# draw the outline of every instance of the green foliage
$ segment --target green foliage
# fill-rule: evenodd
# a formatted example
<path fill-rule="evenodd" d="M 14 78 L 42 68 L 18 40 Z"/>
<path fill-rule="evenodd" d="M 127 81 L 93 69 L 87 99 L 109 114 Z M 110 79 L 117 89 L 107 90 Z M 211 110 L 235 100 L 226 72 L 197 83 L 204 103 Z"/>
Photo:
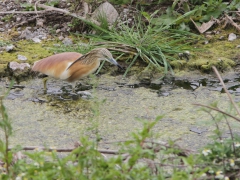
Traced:
<path fill-rule="evenodd" d="M 34 5 L 30 3 L 20 3 L 21 7 L 23 7 L 25 11 L 34 11 L 35 9 L 34 10 Z"/>
<path fill-rule="evenodd" d="M 9 42 L 0 40 L 0 47 L 3 47 L 10 44 Z"/>
<path fill-rule="evenodd" d="M 224 2 L 221 0 L 193 0 L 185 1 L 175 0 L 172 5 L 172 6 L 167 8 L 166 13 L 161 16 L 156 18 L 155 21 L 157 25 L 161 24 L 165 25 L 170 24 L 175 25 L 175 28 L 178 28 L 184 30 L 190 30 L 189 26 L 191 23 L 190 17 L 191 18 L 196 22 L 201 23 L 207 22 L 212 18 L 219 18 L 225 12 L 237 10 L 240 6 L 240 2 L 238 0 L 234 0 L 229 3 L 228 2 Z M 184 19 L 182 18 L 176 21 L 174 20 L 177 18 L 181 17 L 183 13 L 185 17 Z"/>
<path fill-rule="evenodd" d="M 109 2 L 113 4 L 117 4 L 121 5 L 128 4 L 132 3 L 132 0 L 109 0 Z"/>
<path fill-rule="evenodd" d="M 52 0 L 48 2 L 47 1 L 46 5 L 54 7 L 57 7 L 59 4 L 60 3 L 59 0 Z"/>
<path fill-rule="evenodd" d="M 191 33 L 187 33 L 182 31 L 178 31 L 170 30 L 167 32 L 164 30 L 169 29 L 169 25 L 163 26 L 161 27 L 153 25 L 152 20 L 157 10 L 154 14 L 150 15 L 146 12 L 142 12 L 143 16 L 147 19 L 148 25 L 142 23 L 143 19 L 139 16 L 136 19 L 132 27 L 127 24 L 122 23 L 115 27 L 109 30 L 98 27 L 95 29 L 99 32 L 95 35 L 80 35 L 91 39 L 91 43 L 92 47 L 96 47 L 103 46 L 115 51 L 114 54 L 119 56 L 117 59 L 123 57 L 125 58 L 127 63 L 129 64 L 124 74 L 126 76 L 133 64 L 139 59 L 147 63 L 152 65 L 161 71 L 164 70 L 164 73 L 167 73 L 171 68 L 168 60 L 175 60 L 173 55 L 182 51 L 188 49 L 188 44 L 195 38 Z"/>
<path fill-rule="evenodd" d="M 13 14 L 9 14 L 11 15 L 7 15 L 2 18 L 2 21 L 6 22 L 10 22 L 12 20 L 13 16 Z"/>

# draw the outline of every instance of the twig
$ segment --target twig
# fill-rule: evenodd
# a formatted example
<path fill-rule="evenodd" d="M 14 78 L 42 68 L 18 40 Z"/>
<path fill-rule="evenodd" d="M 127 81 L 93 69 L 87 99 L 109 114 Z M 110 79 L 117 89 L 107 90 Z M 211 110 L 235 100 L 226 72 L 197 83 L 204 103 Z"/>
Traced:
<path fill-rule="evenodd" d="M 219 112 L 232 118 L 240 122 L 240 119 L 232 115 L 221 110 L 217 108 L 212 107 L 207 105 L 197 104 L 199 103 L 194 103 L 193 105 L 205 107 Z"/>
<path fill-rule="evenodd" d="M 220 81 L 222 86 L 223 87 L 225 92 L 228 96 L 228 97 L 236 110 L 239 116 L 240 116 L 240 112 L 238 107 L 234 101 L 233 100 L 224 83 L 218 71 L 214 65 L 212 68 Z M 238 118 L 233 118 L 235 119 L 239 121 L 240 121 Z M 229 117 L 229 114 L 225 114 L 228 115 Z"/>
<path fill-rule="evenodd" d="M 75 149 L 77 148 L 47 148 L 39 146 L 25 146 L 27 147 L 23 147 L 22 150 L 29 151 L 34 150 L 38 150 L 38 149 L 40 150 L 52 152 L 52 151 L 61 152 L 71 152 Z M 122 154 L 119 151 L 115 150 L 109 150 L 97 149 L 97 151 L 101 152 L 99 153 L 110 154 L 115 154 L 113 155 Z M 12 147 L 9 147 L 8 150 L 9 151 L 13 149 Z"/>
<path fill-rule="evenodd" d="M 72 13 L 66 10 L 65 10 L 58 8 L 53 7 L 42 4 L 37 4 L 38 7 L 44 8 L 44 9 L 58 12 L 63 13 L 70 16 L 74 17 L 81 20 L 85 22 L 88 21 L 98 26 L 101 24 L 93 19 L 87 19 L 87 18 L 82 16 L 78 16 L 76 13 Z M 100 27 L 99 28 L 100 30 Z"/>
<path fill-rule="evenodd" d="M 239 31 L 240 31 L 240 27 L 228 16 L 225 12 L 225 16 L 235 28 Z"/>
<path fill-rule="evenodd" d="M 224 117 L 225 119 L 230 132 L 231 138 L 232 140 L 233 150 L 236 157 L 236 152 L 234 140 L 232 129 L 229 122 L 226 117 L 225 115 Z"/>
<path fill-rule="evenodd" d="M 52 11 L 50 10 L 43 10 L 41 11 L 12 11 L 0 12 L 0 14 L 34 14 L 38 13 L 39 14 L 43 14 L 49 11 Z"/>

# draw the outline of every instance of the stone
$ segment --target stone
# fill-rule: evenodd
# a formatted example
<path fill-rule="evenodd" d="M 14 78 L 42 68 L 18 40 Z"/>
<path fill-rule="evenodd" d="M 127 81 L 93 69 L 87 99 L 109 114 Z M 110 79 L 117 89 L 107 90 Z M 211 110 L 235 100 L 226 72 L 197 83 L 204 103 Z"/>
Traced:
<path fill-rule="evenodd" d="M 0 28 L 0 32 L 4 32 L 6 30 L 4 28 Z"/>
<path fill-rule="evenodd" d="M 56 32 L 57 34 L 62 31 L 59 29 L 57 29 Z"/>
<path fill-rule="evenodd" d="M 35 37 L 31 39 L 36 43 L 40 43 L 41 41 L 39 38 Z"/>
<path fill-rule="evenodd" d="M 30 65 L 27 63 L 10 62 L 9 64 L 8 62 L 7 70 L 11 78 L 13 78 L 18 84 L 21 81 L 25 79 L 27 79 L 31 76 L 29 76 L 30 69 Z"/>
<path fill-rule="evenodd" d="M 233 41 L 237 38 L 236 34 L 232 33 L 230 33 L 228 37 L 228 41 Z"/>
<path fill-rule="evenodd" d="M 36 26 L 39 27 L 43 27 L 44 25 L 45 20 L 40 18 L 41 19 L 37 19 L 36 22 Z"/>
<path fill-rule="evenodd" d="M 91 18 L 99 22 L 101 17 L 106 17 L 107 20 L 109 24 L 113 24 L 117 19 L 119 15 L 115 8 L 110 4 L 111 3 L 106 2 L 102 4 L 93 12 L 93 13 Z"/>
<path fill-rule="evenodd" d="M 22 21 L 21 20 L 21 17 L 17 17 L 16 20 L 18 22 Z"/>
<path fill-rule="evenodd" d="M 63 41 L 62 41 L 64 45 L 68 46 L 73 44 L 73 43 L 71 39 L 66 37 L 66 39 L 65 37 Z"/>
<path fill-rule="evenodd" d="M 22 63 L 14 62 L 10 62 L 9 64 L 9 68 L 13 71 L 18 70 L 16 69 L 24 70 L 25 68 L 29 69 L 30 67 L 29 63 Z"/>
<path fill-rule="evenodd" d="M 59 36 L 58 38 L 60 41 L 64 39 L 64 37 L 63 36 Z"/>
<path fill-rule="evenodd" d="M 17 55 L 18 60 L 24 61 L 27 60 L 27 57 L 26 57 L 22 55 Z"/>
<path fill-rule="evenodd" d="M 24 39 L 29 39 L 33 38 L 33 33 L 27 28 L 24 30 L 23 30 L 19 38 Z"/>
<path fill-rule="evenodd" d="M 10 45 L 6 46 L 5 50 L 8 52 L 12 51 L 15 47 L 13 46 L 15 45 Z"/>

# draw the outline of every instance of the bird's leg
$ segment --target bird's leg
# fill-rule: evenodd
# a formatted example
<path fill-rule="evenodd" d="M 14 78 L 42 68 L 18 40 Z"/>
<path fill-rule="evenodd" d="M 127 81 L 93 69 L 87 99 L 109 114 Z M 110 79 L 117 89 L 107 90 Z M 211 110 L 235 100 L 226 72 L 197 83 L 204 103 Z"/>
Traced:
<path fill-rule="evenodd" d="M 46 78 L 43 78 L 44 88 L 44 92 L 47 92 L 47 83 L 48 77 L 44 77 Z"/>
<path fill-rule="evenodd" d="M 75 93 L 76 81 L 72 82 L 72 89 L 73 93 Z"/>

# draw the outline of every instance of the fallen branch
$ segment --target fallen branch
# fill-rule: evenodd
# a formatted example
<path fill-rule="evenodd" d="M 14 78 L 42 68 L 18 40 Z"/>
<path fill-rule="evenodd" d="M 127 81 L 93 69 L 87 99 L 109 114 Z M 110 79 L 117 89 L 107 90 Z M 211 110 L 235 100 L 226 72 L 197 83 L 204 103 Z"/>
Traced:
<path fill-rule="evenodd" d="M 212 68 L 220 81 L 221 84 L 225 92 L 228 96 L 229 99 L 233 105 L 239 116 L 240 116 L 240 111 L 237 105 L 232 98 L 225 85 L 220 75 L 215 66 L 212 67 Z M 238 119 L 238 121 L 239 121 L 238 117 L 236 120 Z"/>
<path fill-rule="evenodd" d="M 66 10 L 65 10 L 58 8 L 53 7 L 42 4 L 36 4 L 36 6 L 47 10 L 50 11 L 54 11 L 66 14 L 67 15 L 68 15 L 81 20 L 84 22 L 89 22 L 95 24 L 97 26 L 98 26 L 100 25 L 101 24 L 93 19 L 89 19 L 85 17 L 77 15 L 76 13 L 72 13 Z"/>
<path fill-rule="evenodd" d="M 40 146 L 25 146 L 27 147 L 23 147 L 21 150 L 29 151 L 38 150 L 46 151 L 50 152 L 54 151 L 59 152 L 72 152 L 75 148 L 76 150 L 75 146 L 74 148 L 48 148 Z M 97 151 L 101 152 L 99 153 L 108 154 L 115 154 L 113 155 L 121 154 L 123 154 L 118 151 L 114 150 L 109 150 L 97 149 Z M 13 149 L 12 147 L 9 147 L 8 150 L 9 151 Z"/>
<path fill-rule="evenodd" d="M 41 11 L 12 11 L 0 12 L 0 14 L 38 14 L 36 13 L 40 14 L 43 14 L 52 10 L 43 10 Z"/>
<path fill-rule="evenodd" d="M 221 113 L 234 119 L 238 121 L 239 123 L 240 121 L 240 119 L 232 115 L 221 110 L 217 108 L 216 108 L 206 105 L 195 103 L 193 105 L 205 107 L 209 109 L 212 109 L 213 110 Z"/>
<path fill-rule="evenodd" d="M 230 18 L 225 12 L 225 17 L 227 18 L 231 25 L 235 27 L 239 32 L 240 30 L 240 26 L 238 26 L 238 24 L 233 21 L 232 18 Z"/>

